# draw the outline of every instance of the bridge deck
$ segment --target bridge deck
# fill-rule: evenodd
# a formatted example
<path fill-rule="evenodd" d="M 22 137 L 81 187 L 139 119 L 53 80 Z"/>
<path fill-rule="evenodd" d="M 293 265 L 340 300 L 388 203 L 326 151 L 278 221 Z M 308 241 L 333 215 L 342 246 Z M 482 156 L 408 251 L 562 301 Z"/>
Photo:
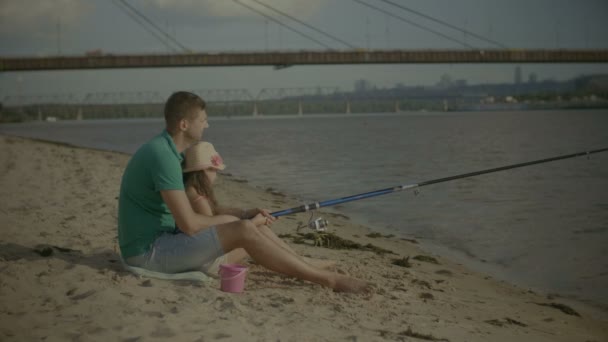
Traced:
<path fill-rule="evenodd" d="M 226 53 L 212 53 L 121 55 L 69 56 L 43 57 L 0 57 L 0 71 L 20 71 L 86 69 L 129 68 L 190 67 L 199 66 L 273 66 L 280 68 L 295 65 L 375 64 L 395 64 L 418 63 L 422 64 L 445 63 L 608 63 L 608 50 L 525 50 L 372 50 L 326 51 L 270 52 Z"/>

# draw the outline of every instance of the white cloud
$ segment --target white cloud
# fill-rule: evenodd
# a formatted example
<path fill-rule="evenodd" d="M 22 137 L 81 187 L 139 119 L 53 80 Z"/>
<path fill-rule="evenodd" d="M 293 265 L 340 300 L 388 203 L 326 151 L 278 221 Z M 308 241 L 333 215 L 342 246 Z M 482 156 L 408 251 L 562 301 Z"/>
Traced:
<path fill-rule="evenodd" d="M 164 10 L 171 10 L 190 13 L 197 12 L 202 16 L 240 17 L 247 16 L 259 16 L 254 12 L 232 0 L 150 0 L 154 5 Z M 325 0 L 259 0 L 262 2 L 281 11 L 300 18 L 305 18 L 316 12 Z M 274 13 L 251 0 L 239 0 L 240 2 L 274 16 Z"/>
<path fill-rule="evenodd" d="M 36 0 L 0 0 L 0 32 L 16 33 L 28 31 L 37 31 L 43 27 L 47 27 L 51 23 L 61 22 L 62 25 L 71 25 L 77 22 L 84 13 L 88 11 L 89 5 L 87 2 L 80 0 L 46 0 L 42 1 Z"/>

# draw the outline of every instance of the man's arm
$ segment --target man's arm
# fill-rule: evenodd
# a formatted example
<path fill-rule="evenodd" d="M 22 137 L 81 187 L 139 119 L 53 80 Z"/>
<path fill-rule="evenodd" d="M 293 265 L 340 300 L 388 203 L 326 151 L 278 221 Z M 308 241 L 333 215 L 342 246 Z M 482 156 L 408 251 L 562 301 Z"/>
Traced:
<path fill-rule="evenodd" d="M 198 214 L 193 210 L 184 190 L 161 190 L 161 196 L 171 212 L 175 220 L 176 224 L 182 232 L 190 236 L 194 235 L 202 230 L 203 230 L 212 226 L 234 221 L 234 217 L 223 215 L 209 216 Z"/>

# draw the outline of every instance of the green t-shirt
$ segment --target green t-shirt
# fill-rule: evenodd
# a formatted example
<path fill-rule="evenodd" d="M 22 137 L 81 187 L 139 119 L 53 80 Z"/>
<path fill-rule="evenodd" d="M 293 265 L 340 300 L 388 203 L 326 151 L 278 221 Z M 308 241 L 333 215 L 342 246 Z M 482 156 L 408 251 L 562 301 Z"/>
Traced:
<path fill-rule="evenodd" d="M 120 191 L 118 210 L 118 235 L 122 258 L 128 258 L 146 253 L 156 238 L 165 232 L 173 232 L 175 228 L 175 221 L 173 216 L 161 196 L 160 190 L 184 190 L 181 163 L 183 156 L 178 153 L 172 138 L 165 129 L 163 132 L 139 148 L 130 160 L 123 174 Z"/>

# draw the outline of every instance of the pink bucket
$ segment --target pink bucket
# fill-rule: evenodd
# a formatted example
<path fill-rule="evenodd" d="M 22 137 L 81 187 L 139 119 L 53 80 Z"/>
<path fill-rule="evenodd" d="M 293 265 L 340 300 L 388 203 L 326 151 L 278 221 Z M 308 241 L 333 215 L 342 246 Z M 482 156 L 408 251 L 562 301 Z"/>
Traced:
<path fill-rule="evenodd" d="M 244 290 L 247 267 L 237 264 L 222 264 L 219 269 L 219 273 L 221 280 L 221 290 L 225 292 L 236 293 L 240 293 Z"/>

